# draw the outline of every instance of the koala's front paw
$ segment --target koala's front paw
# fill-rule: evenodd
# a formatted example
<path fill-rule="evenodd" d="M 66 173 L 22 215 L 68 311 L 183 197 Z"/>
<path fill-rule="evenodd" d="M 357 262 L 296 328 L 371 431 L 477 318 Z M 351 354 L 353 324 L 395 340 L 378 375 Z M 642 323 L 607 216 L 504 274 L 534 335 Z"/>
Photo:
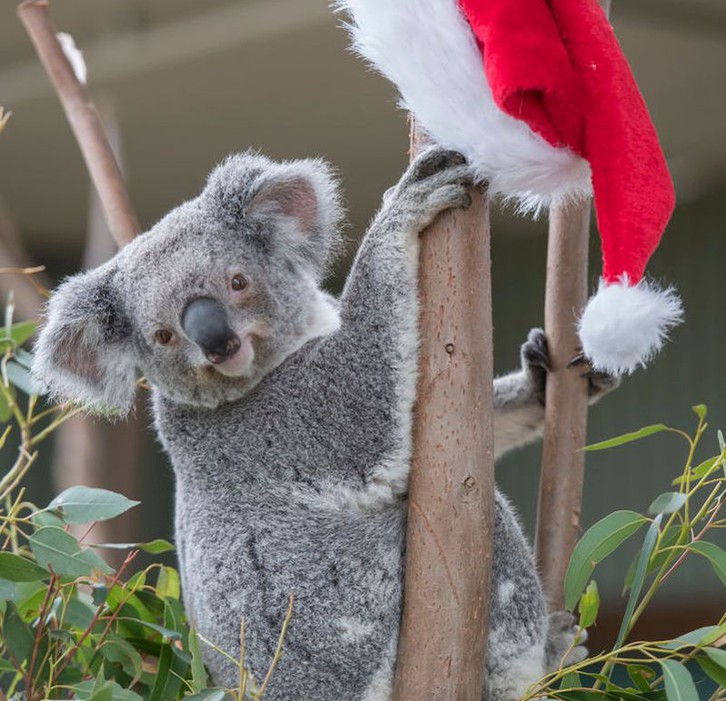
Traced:
<path fill-rule="evenodd" d="M 588 650 L 583 644 L 587 639 L 587 631 L 579 627 L 573 614 L 563 610 L 550 614 L 548 624 L 548 631 L 546 643 L 546 671 L 550 672 L 565 666 L 578 663 L 587 658 Z"/>
<path fill-rule="evenodd" d="M 463 155 L 458 152 L 437 147 L 431 147 L 414 160 L 393 192 L 386 197 L 386 205 L 402 216 L 419 231 L 426 227 L 442 212 L 449 209 L 470 207 L 472 200 L 469 190 L 474 184 L 474 175 Z"/>
<path fill-rule="evenodd" d="M 575 366 L 585 368 L 584 376 L 588 379 L 589 397 L 589 404 L 594 404 L 607 394 L 620 386 L 621 382 L 621 377 L 604 372 L 593 370 L 590 366 L 588 360 L 584 354 L 580 353 L 569 364 L 570 367 Z"/>
<path fill-rule="evenodd" d="M 539 328 L 532 328 L 529 333 L 526 341 L 521 347 L 520 353 L 522 369 L 530 378 L 537 399 L 544 407 L 547 374 L 550 369 L 550 358 L 545 332 Z"/>

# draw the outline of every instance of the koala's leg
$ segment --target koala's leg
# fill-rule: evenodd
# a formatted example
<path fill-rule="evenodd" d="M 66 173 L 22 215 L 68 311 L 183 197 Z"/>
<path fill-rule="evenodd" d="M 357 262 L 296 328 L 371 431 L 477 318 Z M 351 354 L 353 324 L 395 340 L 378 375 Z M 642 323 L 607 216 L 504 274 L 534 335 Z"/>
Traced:
<path fill-rule="evenodd" d="M 576 622 L 576 618 L 570 612 L 562 610 L 549 614 L 545 665 L 547 673 L 557 670 L 562 666 L 566 666 L 580 662 L 588 656 L 587 648 L 581 644 L 587 641 L 587 631 L 580 629 Z"/>
<path fill-rule="evenodd" d="M 528 688 L 546 673 L 547 665 L 548 620 L 545 602 L 537 574 L 533 555 L 512 508 L 504 497 L 497 491 L 495 495 L 494 543 L 488 648 L 486 666 L 487 687 L 484 697 L 490 701 L 513 701 L 521 697 Z"/>
<path fill-rule="evenodd" d="M 494 379 L 494 429 L 495 459 L 500 457 L 511 450 L 527 444 L 542 436 L 544 428 L 544 414 L 546 381 L 550 366 L 550 358 L 545 335 L 543 329 L 535 328 L 529 331 L 527 339 L 520 349 L 521 370 Z M 619 386 L 620 379 L 611 375 L 589 371 L 585 368 L 589 386 L 590 406 L 596 402 L 606 394 Z M 586 365 L 586 359 L 578 360 L 578 364 Z"/>

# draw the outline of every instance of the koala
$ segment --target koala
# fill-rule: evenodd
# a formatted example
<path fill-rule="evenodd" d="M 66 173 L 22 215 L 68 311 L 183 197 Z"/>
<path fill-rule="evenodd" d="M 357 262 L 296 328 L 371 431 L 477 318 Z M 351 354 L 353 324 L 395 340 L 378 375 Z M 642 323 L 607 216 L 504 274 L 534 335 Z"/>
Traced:
<path fill-rule="evenodd" d="M 407 484 L 411 452 L 411 426 L 417 368 L 417 276 L 419 233 L 444 210 L 469 206 L 474 175 L 460 154 L 434 147 L 417 158 L 390 193 L 366 233 L 339 300 L 320 287 L 339 242 L 341 208 L 337 182 L 329 166 L 316 159 L 278 163 L 251 152 L 230 157 L 213 171 L 200 195 L 176 208 L 100 268 L 68 278 L 52 295 L 35 353 L 35 375 L 58 397 L 71 398 L 98 410 L 129 411 L 140 373 L 151 386 L 156 429 L 176 475 L 176 538 L 186 611 L 202 635 L 234 658 L 238 658 L 240 619 L 246 625 L 246 663 L 259 681 L 273 658 L 291 592 L 296 598 L 282 658 L 265 695 L 269 701 L 383 701 L 390 698 L 402 604 Z M 497 491 L 490 631 L 487 662 L 487 699 L 514 700 L 537 678 L 559 665 L 565 655 L 581 660 L 586 655 L 571 615 L 560 612 L 549 618 L 531 550 L 508 501 Z M 522 347 L 521 369 L 494 381 L 496 456 L 536 438 L 542 432 L 548 355 L 543 331 L 534 329 Z M 207 648 L 204 659 L 217 686 L 235 687 L 238 671 L 226 656 Z M 612 377 L 590 377 L 593 399 L 612 387 Z"/>

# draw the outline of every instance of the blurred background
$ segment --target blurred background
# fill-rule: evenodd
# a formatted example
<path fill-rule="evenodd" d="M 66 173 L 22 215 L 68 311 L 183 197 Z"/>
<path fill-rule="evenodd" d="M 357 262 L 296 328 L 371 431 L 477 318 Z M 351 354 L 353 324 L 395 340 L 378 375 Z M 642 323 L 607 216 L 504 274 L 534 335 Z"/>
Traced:
<path fill-rule="evenodd" d="M 58 29 L 71 33 L 86 56 L 91 90 L 122 162 L 132 200 L 145 230 L 172 207 L 199 192 L 208 171 L 228 153 L 254 147 L 276 158 L 322 155 L 336 165 L 343 177 L 349 211 L 348 249 L 329 285 L 338 291 L 359 237 L 385 189 L 394 183 L 407 162 L 408 128 L 391 86 L 349 53 L 344 31 L 323 0 L 57 0 L 51 5 Z M 726 4 L 720 0 L 613 0 L 612 20 L 659 130 L 679 195 L 676 214 L 649 268 L 650 275 L 676 284 L 686 304 L 687 320 L 651 369 L 638 373 L 591 411 L 589 439 L 591 443 L 659 421 L 692 431 L 697 421 L 689 406 L 707 403 L 712 431 L 706 436 L 701 459 L 717 453 L 715 428 L 726 429 L 724 274 L 726 259 Z M 100 262 L 115 250 L 94 202 L 85 168 L 56 98 L 9 1 L 0 4 L 0 105 L 14 113 L 0 139 L 0 267 L 32 262 L 46 265 L 49 287 L 65 274 Z M 61 488 L 80 482 L 115 489 L 143 502 L 132 514 L 95 531 L 99 542 L 172 537 L 173 474 L 151 428 L 145 396 L 140 395 L 134 419 L 111 427 L 100 421 L 77 420 L 64 429 L 33 470 L 30 499 L 43 505 Z M 496 371 L 500 374 L 518 365 L 518 349 L 530 327 L 542 324 L 547 222 L 523 220 L 494 207 L 492 231 Z M 617 508 L 643 509 L 668 486 L 686 459 L 685 443 L 665 434 L 629 446 L 588 456 L 582 525 L 586 526 Z M 713 622 L 726 608 L 722 586 L 707 564 L 693 559 L 671 580 L 638 628 L 641 635 L 664 637 Z M 535 518 L 539 457 L 537 446 L 506 457 L 497 468 L 498 483 L 514 500 L 531 535 Z M 592 650 L 612 642 L 625 601 L 620 593 L 629 558 L 610 560 L 596 572 L 605 612 L 593 634 Z M 38 298 L 26 279 L 0 275 L 3 298 L 14 287 L 20 317 L 38 314 Z M 593 229 L 591 279 L 594 288 L 599 271 L 598 239 Z"/>

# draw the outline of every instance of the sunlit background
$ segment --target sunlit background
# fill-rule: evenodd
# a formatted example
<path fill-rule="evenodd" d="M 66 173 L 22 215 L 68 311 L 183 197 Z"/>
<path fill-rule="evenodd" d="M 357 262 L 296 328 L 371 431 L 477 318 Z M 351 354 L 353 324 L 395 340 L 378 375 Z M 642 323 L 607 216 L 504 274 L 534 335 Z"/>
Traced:
<path fill-rule="evenodd" d="M 330 285 L 337 290 L 357 241 L 385 189 L 395 181 L 407 162 L 407 125 L 391 86 L 347 52 L 345 34 L 323 0 L 54 0 L 52 9 L 58 28 L 73 34 L 87 60 L 90 88 L 120 154 L 130 193 L 143 227 L 148 228 L 170 208 L 199 191 L 209 170 L 226 154 L 252 147 L 278 158 L 321 155 L 336 165 L 344 180 L 351 222 L 348 251 Z M 713 432 L 706 436 L 702 458 L 717 452 L 715 428 L 726 428 L 725 316 L 726 218 L 726 4 L 721 0 L 613 0 L 612 20 L 659 129 L 678 192 L 678 209 L 649 270 L 653 276 L 677 284 L 686 304 L 687 320 L 651 369 L 626 380 L 622 388 L 591 411 L 589 435 L 591 442 L 660 421 L 691 430 L 696 423 L 690 405 L 707 403 Z M 14 113 L 0 139 L 0 266 L 30 261 L 45 264 L 50 282 L 85 265 L 98 263 L 114 249 L 92 201 L 87 173 L 54 93 L 15 14 L 13 2 L 0 4 L 0 104 Z M 98 536 L 126 541 L 171 536 L 172 473 L 151 429 L 144 395 L 139 396 L 135 422 L 113 426 L 78 422 L 63 432 L 34 470 L 31 498 L 41 504 L 62 486 L 80 482 L 118 489 L 143 501 L 131 516 Z M 546 222 L 531 223 L 497 210 L 492 223 L 496 370 L 501 373 L 518 365 L 518 348 L 530 327 L 542 324 Z M 674 436 L 659 437 L 589 457 L 582 522 L 587 525 L 616 508 L 645 509 L 655 495 L 666 490 L 685 459 L 685 446 Z M 642 635 L 672 635 L 715 620 L 724 609 L 723 588 L 707 564 L 692 557 L 682 574 L 672 579 L 639 628 Z M 539 457 L 537 447 L 507 457 L 498 467 L 498 482 L 516 503 L 530 534 L 534 524 Z M 629 561 L 620 557 L 597 572 L 605 613 L 594 636 L 594 648 L 611 640 L 624 604 L 620 589 Z M 0 277 L 3 297 L 14 286 L 20 314 L 34 316 L 37 303 L 21 278 Z M 590 275 L 594 287 L 600 267 L 595 231 Z"/>

